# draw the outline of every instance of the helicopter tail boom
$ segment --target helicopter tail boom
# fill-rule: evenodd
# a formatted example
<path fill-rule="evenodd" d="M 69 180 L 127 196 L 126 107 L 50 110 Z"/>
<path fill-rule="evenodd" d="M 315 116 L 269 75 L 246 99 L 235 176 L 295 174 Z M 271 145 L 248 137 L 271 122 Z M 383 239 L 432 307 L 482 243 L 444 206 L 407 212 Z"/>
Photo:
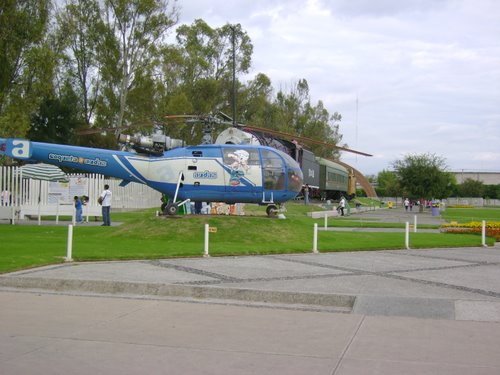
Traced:
<path fill-rule="evenodd" d="M 145 183 L 143 179 L 132 171 L 127 165 L 127 160 L 123 157 L 131 154 L 126 152 L 102 149 L 36 142 L 22 139 L 6 138 L 0 138 L 0 155 L 5 155 L 14 159 L 29 161 L 38 161 L 59 166 L 69 167 L 88 172 L 103 174 L 109 176 L 120 178 L 126 181 Z"/>

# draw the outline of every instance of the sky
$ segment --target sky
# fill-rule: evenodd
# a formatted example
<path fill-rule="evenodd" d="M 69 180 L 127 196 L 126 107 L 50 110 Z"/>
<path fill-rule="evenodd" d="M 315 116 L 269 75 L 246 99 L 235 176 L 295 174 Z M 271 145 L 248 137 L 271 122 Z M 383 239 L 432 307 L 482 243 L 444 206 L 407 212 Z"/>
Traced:
<path fill-rule="evenodd" d="M 237 78 L 245 82 L 262 72 L 270 78 L 275 89 L 288 89 L 300 79 L 307 79 L 312 105 L 321 100 L 330 113 L 339 112 L 342 116 L 340 132 L 349 148 L 373 154 L 370 158 L 344 152 L 340 158 L 366 175 L 374 175 L 383 170 L 391 170 L 394 161 L 403 159 L 405 155 L 430 153 L 444 158 L 449 171 L 483 171 L 500 172 L 500 0 L 206 0 L 177 0 L 180 11 L 179 24 L 192 24 L 195 19 L 202 19 L 214 28 L 230 23 L 240 24 L 250 37 L 254 48 L 250 73 Z"/>

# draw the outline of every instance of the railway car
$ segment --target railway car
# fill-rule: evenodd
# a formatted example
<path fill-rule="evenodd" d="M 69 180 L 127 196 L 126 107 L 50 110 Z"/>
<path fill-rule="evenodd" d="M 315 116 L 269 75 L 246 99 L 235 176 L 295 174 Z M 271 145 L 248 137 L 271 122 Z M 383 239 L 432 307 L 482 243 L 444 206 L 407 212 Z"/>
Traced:
<path fill-rule="evenodd" d="M 349 179 L 349 170 L 339 164 L 327 159 L 316 157 L 316 160 L 319 166 L 319 186 L 322 194 L 322 198 L 327 199 L 338 200 L 343 195 L 348 195 Z"/>

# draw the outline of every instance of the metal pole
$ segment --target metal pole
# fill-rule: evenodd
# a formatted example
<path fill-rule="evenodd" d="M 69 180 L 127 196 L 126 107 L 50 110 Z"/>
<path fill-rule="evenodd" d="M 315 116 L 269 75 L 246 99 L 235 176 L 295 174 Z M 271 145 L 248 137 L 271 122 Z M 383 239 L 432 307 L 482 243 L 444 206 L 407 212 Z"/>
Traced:
<path fill-rule="evenodd" d="M 417 215 L 414 215 L 414 232 L 417 233 Z"/>
<path fill-rule="evenodd" d="M 328 224 L 328 215 L 325 211 L 324 218 L 324 229 L 327 230 Z"/>
<path fill-rule="evenodd" d="M 67 249 L 67 255 L 65 259 L 65 261 L 69 262 L 73 261 L 72 256 L 72 251 L 73 233 L 73 225 L 69 224 L 68 226 L 68 230 Z"/>
<path fill-rule="evenodd" d="M 183 173 L 182 170 L 179 174 L 177 183 L 176 190 L 174 195 L 173 202 L 174 203 L 176 202 L 179 189 L 181 181 L 183 177 Z"/>
<path fill-rule="evenodd" d="M 205 224 L 204 231 L 204 257 L 209 257 L 209 224 Z"/>
<path fill-rule="evenodd" d="M 318 224 L 316 223 L 314 223 L 314 227 L 313 244 L 313 253 L 317 254 L 318 252 L 317 246 L 318 238 Z"/>
<path fill-rule="evenodd" d="M 410 249 L 409 238 L 409 222 L 406 222 L 405 235 L 405 243 L 406 249 Z"/>
<path fill-rule="evenodd" d="M 232 85 L 233 97 L 232 108 L 233 126 L 236 126 L 237 122 L 236 113 L 236 68 L 235 63 L 236 65 L 236 61 L 235 54 L 236 56 L 235 45 L 235 27 L 231 25 L 232 37 L 232 61 L 233 65 L 232 74 Z"/>

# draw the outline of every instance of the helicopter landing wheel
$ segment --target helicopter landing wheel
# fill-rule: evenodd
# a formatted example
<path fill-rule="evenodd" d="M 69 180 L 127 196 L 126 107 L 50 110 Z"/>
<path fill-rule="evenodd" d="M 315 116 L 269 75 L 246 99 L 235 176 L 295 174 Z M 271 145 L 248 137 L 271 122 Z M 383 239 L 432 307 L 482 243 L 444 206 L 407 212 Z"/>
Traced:
<path fill-rule="evenodd" d="M 171 216 L 176 215 L 178 210 L 178 206 L 177 205 L 173 203 L 168 203 L 170 204 L 167 204 L 163 211 L 164 214 L 167 215 Z"/>
<path fill-rule="evenodd" d="M 276 217 L 278 212 L 278 209 L 276 205 L 268 205 L 266 209 L 266 214 L 267 212 L 268 217 Z"/>

